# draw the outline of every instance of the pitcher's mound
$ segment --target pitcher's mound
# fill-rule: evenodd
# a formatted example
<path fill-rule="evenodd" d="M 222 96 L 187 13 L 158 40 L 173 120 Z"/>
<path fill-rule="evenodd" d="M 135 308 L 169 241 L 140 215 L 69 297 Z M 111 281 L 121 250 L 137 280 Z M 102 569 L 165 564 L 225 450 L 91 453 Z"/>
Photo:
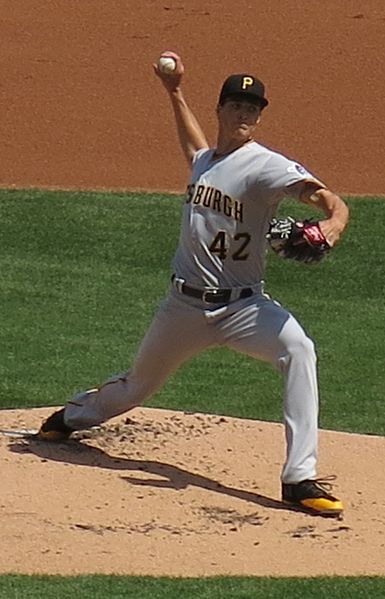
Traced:
<path fill-rule="evenodd" d="M 337 474 L 337 484 L 333 492 L 347 504 L 343 520 L 329 519 L 290 510 L 280 502 L 280 473 L 285 450 L 283 425 L 212 415 L 141 408 L 88 433 L 78 433 L 77 438 L 62 444 L 49 444 L 22 435 L 38 428 L 41 421 L 56 408 L 44 409 L 0 411 L 0 457 L 2 467 L 0 572 L 76 575 L 88 573 L 196 577 L 220 575 L 290 576 L 343 575 L 385 575 L 385 438 L 327 431 L 320 431 L 319 475 Z"/>

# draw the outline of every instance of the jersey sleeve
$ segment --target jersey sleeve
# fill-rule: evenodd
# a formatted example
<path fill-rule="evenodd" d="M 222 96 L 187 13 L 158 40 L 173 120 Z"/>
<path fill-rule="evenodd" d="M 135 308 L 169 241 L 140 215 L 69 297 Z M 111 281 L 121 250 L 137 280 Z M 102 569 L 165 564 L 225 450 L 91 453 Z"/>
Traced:
<path fill-rule="evenodd" d="M 296 186 L 296 191 L 287 188 L 299 182 L 310 182 L 315 184 L 324 189 L 325 185 L 302 165 L 299 163 L 291 160 L 280 154 L 273 154 L 268 161 L 265 166 L 263 178 L 265 183 L 269 188 L 274 190 L 279 195 L 293 195 L 295 198 L 300 192 L 301 186 Z"/>
<path fill-rule="evenodd" d="M 208 148 L 201 148 L 194 153 L 192 160 L 192 165 L 194 165 L 203 155 L 209 151 Z"/>

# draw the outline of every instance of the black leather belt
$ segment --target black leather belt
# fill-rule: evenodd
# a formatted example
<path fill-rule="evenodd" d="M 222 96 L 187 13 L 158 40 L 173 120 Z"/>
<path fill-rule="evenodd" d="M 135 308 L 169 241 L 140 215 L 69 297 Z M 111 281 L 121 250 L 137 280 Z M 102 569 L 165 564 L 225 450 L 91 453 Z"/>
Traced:
<path fill-rule="evenodd" d="M 234 290 L 230 288 L 204 290 L 189 286 L 184 282 L 179 282 L 174 286 L 182 293 L 208 303 L 227 303 L 232 299 L 239 299 L 249 297 L 254 293 L 252 288 L 242 288 L 237 296 L 232 298 Z M 174 283 L 175 278 L 174 274 L 171 279 Z"/>

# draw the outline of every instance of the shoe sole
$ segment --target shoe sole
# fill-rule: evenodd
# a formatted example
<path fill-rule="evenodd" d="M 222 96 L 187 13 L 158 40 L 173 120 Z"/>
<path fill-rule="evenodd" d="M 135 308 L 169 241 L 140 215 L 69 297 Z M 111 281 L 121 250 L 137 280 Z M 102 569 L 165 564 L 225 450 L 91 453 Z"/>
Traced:
<path fill-rule="evenodd" d="M 38 433 L 37 434 L 37 438 L 43 441 L 52 442 L 61 442 L 65 441 L 69 439 L 71 433 L 67 433 L 59 431 L 44 431 L 40 429 Z"/>
<path fill-rule="evenodd" d="M 282 500 L 282 504 L 283 503 L 288 506 L 295 511 L 299 511 L 313 515 L 317 515 L 321 516 L 341 518 L 344 512 L 344 508 L 341 503 L 341 507 L 335 508 L 325 508 L 325 507 L 321 509 L 310 505 L 306 505 L 300 502 L 292 502 L 288 500 Z"/>

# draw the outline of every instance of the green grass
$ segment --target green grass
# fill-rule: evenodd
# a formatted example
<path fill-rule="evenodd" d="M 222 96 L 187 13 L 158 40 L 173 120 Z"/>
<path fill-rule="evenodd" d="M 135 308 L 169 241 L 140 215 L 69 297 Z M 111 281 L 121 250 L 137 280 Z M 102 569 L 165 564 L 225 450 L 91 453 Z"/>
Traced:
<path fill-rule="evenodd" d="M 80 599 L 124 599 L 128 597 L 138 599 L 299 599 L 351 599 L 383 599 L 385 591 L 385 581 L 380 578 L 319 578 L 311 579 L 283 578 L 242 578 L 230 577 L 203 579 L 138 578 L 97 576 L 67 577 L 69 578 L 53 577 L 2 576 L 0 580 L 0 599 L 63 599 L 69 597 Z"/>
<path fill-rule="evenodd" d="M 61 404 L 75 391 L 99 382 L 111 374 L 127 368 L 161 298 L 167 292 L 171 258 L 177 244 L 181 203 L 177 196 L 23 191 L 0 191 L 0 217 L 2 236 L 0 261 L 1 285 L 1 318 L 0 407 L 7 408 Z M 385 434 L 383 345 L 385 314 L 384 240 L 385 202 L 374 197 L 348 200 L 351 212 L 351 223 L 341 245 L 318 267 L 306 267 L 269 255 L 267 274 L 267 291 L 295 314 L 317 344 L 321 393 L 321 427 L 377 434 Z M 180 597 L 206 599 L 311 598 L 381 598 L 385 596 L 385 580 L 381 578 L 355 578 L 279 579 L 257 578 L 166 579 L 92 576 L 86 577 L 44 577 L 2 576 L 0 580 L 0 599 L 29 599 L 74 597 L 151 599 Z M 281 378 L 270 366 L 223 349 L 216 349 L 199 355 L 177 372 L 148 405 L 277 421 L 281 420 Z M 281 213 L 299 216 L 310 214 L 305 207 L 289 201 L 282 205 Z"/>
<path fill-rule="evenodd" d="M 49 193 L 37 192 L 1 192 L 0 206 L 3 231 L 1 266 L 2 291 L 1 308 L 5 355 L 1 365 L 3 383 L 0 390 L 0 402 L 3 407 L 12 407 L 61 403 L 69 393 L 128 365 L 160 296 L 168 285 L 166 272 L 169 256 L 169 239 L 163 237 L 175 219 L 178 203 L 175 199 L 165 199 L 161 203 L 156 195 L 142 198 L 114 195 Z"/>
<path fill-rule="evenodd" d="M 0 407 L 9 408 L 63 404 L 73 392 L 98 383 L 114 373 L 127 368 L 160 300 L 167 290 L 170 273 L 170 261 L 177 244 L 181 204 L 178 196 L 24 191 L 1 191 L 0 196 L 0 215 L 2 226 L 1 282 L 2 348 L 0 387 Z M 340 246 L 320 266 L 304 266 L 269 255 L 267 274 L 267 291 L 295 314 L 317 344 L 321 397 L 321 427 L 341 430 L 385 434 L 383 346 L 383 324 L 385 316 L 383 263 L 385 254 L 382 230 L 385 219 L 385 202 L 378 198 L 349 199 L 351 223 Z M 225 349 L 213 349 L 196 357 L 178 371 L 147 405 L 281 421 L 281 378 L 271 367 Z M 283 204 L 280 212 L 297 216 L 309 215 L 309 209 L 289 200 Z"/>

